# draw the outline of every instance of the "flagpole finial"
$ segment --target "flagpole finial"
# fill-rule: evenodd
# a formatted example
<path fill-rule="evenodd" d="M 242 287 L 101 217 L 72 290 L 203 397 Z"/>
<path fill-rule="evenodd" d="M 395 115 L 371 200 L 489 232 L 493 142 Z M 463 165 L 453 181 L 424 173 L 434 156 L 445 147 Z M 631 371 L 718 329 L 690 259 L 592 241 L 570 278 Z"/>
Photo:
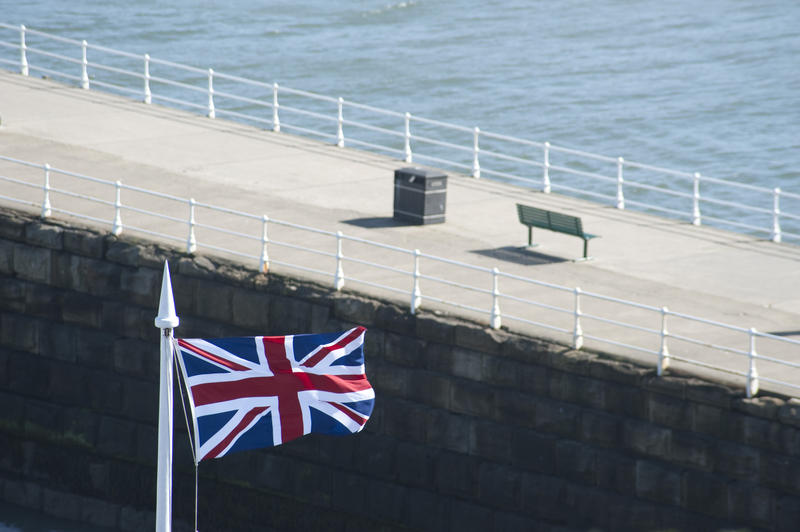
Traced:
<path fill-rule="evenodd" d="M 179 317 L 176 315 L 168 263 L 165 259 L 163 274 L 158 314 L 155 320 L 155 326 L 161 329 L 173 329 L 179 325 Z"/>

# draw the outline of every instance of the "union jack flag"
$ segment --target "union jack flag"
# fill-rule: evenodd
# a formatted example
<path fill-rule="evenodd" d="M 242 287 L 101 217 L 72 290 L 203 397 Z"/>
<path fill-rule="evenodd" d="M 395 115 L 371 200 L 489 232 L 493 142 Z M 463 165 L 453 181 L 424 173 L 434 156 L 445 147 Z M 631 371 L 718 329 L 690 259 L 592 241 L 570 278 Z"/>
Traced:
<path fill-rule="evenodd" d="M 365 375 L 363 348 L 365 328 L 357 327 L 340 333 L 177 340 L 178 360 L 187 389 L 194 423 L 194 436 L 197 461 L 220 457 L 231 452 L 279 445 L 309 433 L 344 434 L 359 432 L 368 420 L 374 405 L 374 392 Z"/>

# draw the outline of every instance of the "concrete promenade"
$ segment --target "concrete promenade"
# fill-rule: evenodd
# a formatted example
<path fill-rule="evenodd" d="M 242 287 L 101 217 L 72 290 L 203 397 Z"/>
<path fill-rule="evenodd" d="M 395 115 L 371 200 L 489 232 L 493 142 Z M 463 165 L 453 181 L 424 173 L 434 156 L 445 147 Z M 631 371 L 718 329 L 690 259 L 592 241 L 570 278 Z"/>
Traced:
<path fill-rule="evenodd" d="M 392 223 L 393 170 L 408 164 L 372 153 L 329 145 L 283 133 L 270 132 L 42 80 L 0 70 L 0 155 L 51 165 L 55 167 L 217 205 L 390 244 L 535 279 L 659 307 L 733 325 L 800 340 L 800 246 L 769 242 L 738 234 L 595 204 L 555 194 L 545 194 L 449 173 L 445 224 L 413 227 Z M 588 244 L 593 261 L 572 261 L 581 255 L 581 240 L 544 231 L 533 231 L 539 248 L 525 250 L 526 230 L 516 219 L 515 203 L 519 202 L 581 216 L 587 231 L 602 236 Z M 670 348 L 673 355 L 702 356 L 706 362 L 746 372 L 747 359 L 675 342 Z M 800 347 L 763 340 L 758 353 L 800 363 Z M 748 335 L 721 330 L 710 334 L 709 341 L 748 350 Z M 800 371 L 759 363 L 760 374 L 800 385 Z M 41 171 L 0 162 L 0 175 L 41 180 Z M 507 327 L 567 343 L 570 337 L 504 320 Z M 454 282 L 474 282 L 475 272 L 442 268 L 436 272 Z M 599 305 L 585 310 L 616 319 L 631 310 Z M 515 288 L 514 295 L 551 301 L 541 287 Z M 635 356 L 626 349 L 587 339 L 585 346 Z M 609 326 L 586 322 L 583 329 L 589 336 Z M 761 388 L 799 395 L 784 388 L 762 382 Z M 744 379 L 735 376 L 733 381 L 744 390 Z M 697 324 L 685 324 L 686 331 L 697 331 Z M 371 294 L 369 287 L 346 285 Z M 60 205 L 73 200 L 59 196 Z M 654 357 L 639 358 L 655 365 Z M 646 325 L 658 329 L 657 319 Z"/>

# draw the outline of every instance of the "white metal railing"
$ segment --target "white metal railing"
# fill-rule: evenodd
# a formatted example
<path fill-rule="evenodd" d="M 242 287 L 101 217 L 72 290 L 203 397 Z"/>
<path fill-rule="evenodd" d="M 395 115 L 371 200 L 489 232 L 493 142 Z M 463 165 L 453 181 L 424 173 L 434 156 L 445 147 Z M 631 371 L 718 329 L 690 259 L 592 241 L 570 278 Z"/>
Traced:
<path fill-rule="evenodd" d="M 408 162 L 421 161 L 464 172 L 476 178 L 487 177 L 507 181 L 548 192 L 554 190 L 614 205 L 618 210 L 629 207 L 686 220 L 695 225 L 706 223 L 769 238 L 773 241 L 800 241 L 800 194 L 704 176 L 696 172 L 684 172 L 530 140 L 494 133 L 380 108 L 259 81 L 121 51 L 1 22 L 0 28 L 16 38 L 0 41 L 0 49 L 19 54 L 13 60 L 0 55 L 0 66 L 5 65 L 27 76 L 34 71 L 76 82 L 85 89 L 95 86 L 142 99 L 147 103 L 155 101 L 202 113 L 211 118 L 223 116 L 277 131 L 285 130 L 330 141 L 341 147 L 351 145 L 388 154 Z M 154 76 L 152 68 L 156 67 L 163 73 Z M 37 46 L 31 46 L 31 37 L 37 40 Z"/>
<path fill-rule="evenodd" d="M 252 263 L 265 273 L 275 265 L 330 280 L 337 291 L 350 284 L 368 286 L 407 301 L 411 315 L 422 307 L 444 306 L 459 309 L 468 317 L 477 317 L 496 330 L 505 321 L 551 331 L 577 350 L 583 348 L 585 339 L 643 356 L 655 363 L 659 376 L 673 360 L 743 378 L 747 397 L 757 394 L 760 381 L 781 386 L 800 396 L 800 372 L 795 383 L 759 374 L 758 367 L 778 368 L 769 374 L 783 376 L 786 370 L 800 369 L 800 364 L 789 360 L 799 352 L 800 341 L 653 306 L 516 275 L 345 234 L 302 225 L 175 196 L 1 155 L 0 159 L 17 177 L 0 174 L 0 200 L 37 209 L 43 219 L 59 213 L 109 226 L 112 234 L 135 232 L 179 243 L 190 254 L 202 249 L 228 254 Z M 713 357 L 725 356 L 725 363 L 709 362 L 709 352 Z M 365 248 L 370 253 L 360 256 L 357 247 Z M 69 210 L 59 197 L 69 198 Z M 198 216 L 199 210 L 214 216 Z"/>

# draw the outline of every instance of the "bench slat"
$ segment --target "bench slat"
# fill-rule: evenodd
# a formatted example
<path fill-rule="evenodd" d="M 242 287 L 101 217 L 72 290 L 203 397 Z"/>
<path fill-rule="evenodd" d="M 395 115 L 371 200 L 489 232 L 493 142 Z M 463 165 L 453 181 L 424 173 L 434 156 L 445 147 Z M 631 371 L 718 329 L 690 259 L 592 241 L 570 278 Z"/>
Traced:
<path fill-rule="evenodd" d="M 528 242 L 531 246 L 532 233 L 531 231 L 532 227 L 538 227 L 582 238 L 584 242 L 584 258 L 587 258 L 587 252 L 588 240 L 598 237 L 599 235 L 584 233 L 581 218 L 575 216 L 559 213 L 521 204 L 517 204 L 518 215 L 520 223 L 528 227 Z"/>

